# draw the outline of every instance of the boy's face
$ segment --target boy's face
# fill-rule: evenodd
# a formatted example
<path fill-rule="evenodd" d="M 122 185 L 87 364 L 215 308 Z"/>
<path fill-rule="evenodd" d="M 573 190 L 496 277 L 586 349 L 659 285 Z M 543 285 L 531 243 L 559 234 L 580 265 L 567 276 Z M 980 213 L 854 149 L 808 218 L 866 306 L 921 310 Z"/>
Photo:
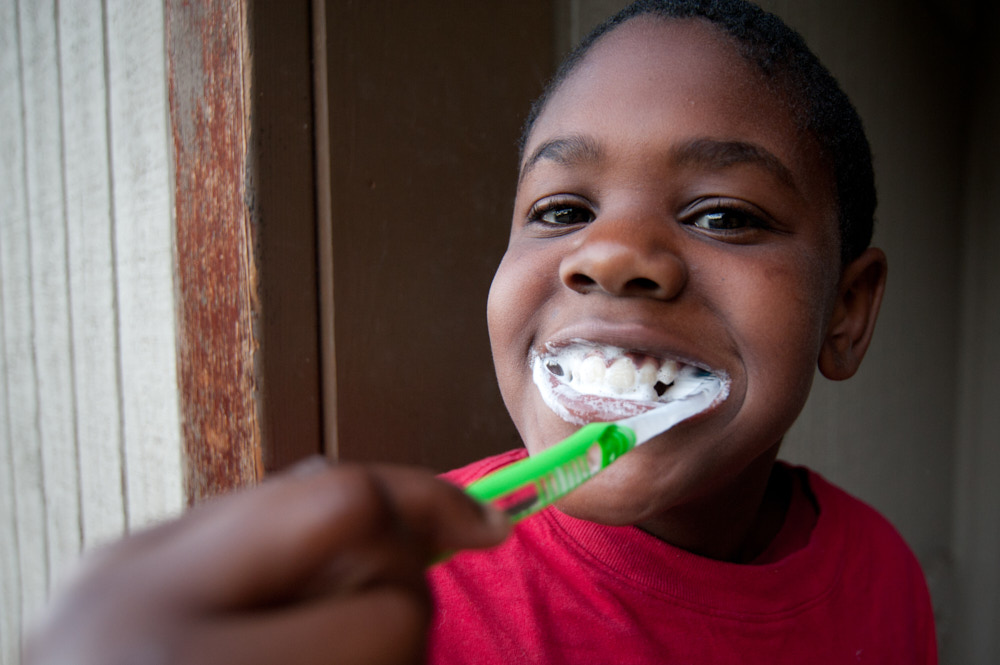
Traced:
<path fill-rule="evenodd" d="M 624 25 L 599 42 L 551 98 L 534 127 L 525 148 L 509 246 L 489 294 L 489 328 L 502 396 L 530 452 L 536 453 L 577 429 L 545 404 L 532 378 L 531 356 L 575 348 L 609 361 L 620 350 L 632 354 L 635 366 L 672 360 L 706 369 L 730 379 L 729 396 L 722 403 L 632 452 L 560 504 L 571 515 L 608 523 L 640 523 L 686 503 L 707 500 L 737 486 L 746 473 L 767 473 L 781 438 L 804 405 L 836 298 L 840 274 L 838 229 L 831 176 L 810 136 L 798 130 L 785 106 L 725 37 L 705 22 L 638 19 Z M 605 420 L 617 413 L 613 399 L 596 408 L 591 401 L 566 398 L 565 411 L 577 420 Z"/>

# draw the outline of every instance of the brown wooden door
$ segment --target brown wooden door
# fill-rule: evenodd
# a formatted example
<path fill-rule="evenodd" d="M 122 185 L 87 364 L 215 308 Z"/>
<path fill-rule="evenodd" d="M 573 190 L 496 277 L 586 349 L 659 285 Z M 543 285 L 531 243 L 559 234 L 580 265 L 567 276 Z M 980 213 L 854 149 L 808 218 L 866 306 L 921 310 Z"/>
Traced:
<path fill-rule="evenodd" d="M 264 473 L 316 452 L 338 460 L 404 462 L 446 469 L 519 444 L 496 389 L 485 324 L 485 305 L 490 279 L 505 247 L 516 174 L 516 140 L 531 100 L 538 94 L 553 62 L 553 7 L 551 2 L 461 1 L 413 2 L 208 0 L 198 3 L 167 0 L 170 104 L 175 164 L 181 402 L 189 502 L 258 481 Z"/>
<path fill-rule="evenodd" d="M 330 136 L 319 156 L 328 163 L 328 235 L 323 264 L 332 267 L 326 303 L 334 348 L 325 383 L 330 388 L 327 412 L 336 414 L 327 431 L 328 453 L 343 460 L 391 460 L 447 469 L 520 444 L 498 395 L 487 337 L 485 307 L 490 280 L 506 246 L 516 175 L 516 142 L 531 100 L 539 93 L 553 62 L 553 9 L 550 2 L 477 1 L 375 2 L 344 0 L 325 4 L 325 73 L 321 72 L 319 87 L 325 87 L 324 131 Z"/>

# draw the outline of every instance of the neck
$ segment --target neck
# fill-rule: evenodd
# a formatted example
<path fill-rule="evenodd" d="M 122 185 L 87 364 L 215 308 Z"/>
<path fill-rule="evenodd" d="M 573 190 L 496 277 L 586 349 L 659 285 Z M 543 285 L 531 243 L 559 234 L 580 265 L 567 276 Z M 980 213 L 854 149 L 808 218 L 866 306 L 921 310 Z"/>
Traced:
<path fill-rule="evenodd" d="M 775 462 L 779 445 L 775 445 L 735 477 L 730 479 L 697 500 L 671 509 L 668 513 L 637 525 L 649 533 L 674 546 L 708 558 L 736 563 L 749 563 L 763 553 L 781 529 L 790 502 L 791 484 L 786 474 L 776 472 Z"/>

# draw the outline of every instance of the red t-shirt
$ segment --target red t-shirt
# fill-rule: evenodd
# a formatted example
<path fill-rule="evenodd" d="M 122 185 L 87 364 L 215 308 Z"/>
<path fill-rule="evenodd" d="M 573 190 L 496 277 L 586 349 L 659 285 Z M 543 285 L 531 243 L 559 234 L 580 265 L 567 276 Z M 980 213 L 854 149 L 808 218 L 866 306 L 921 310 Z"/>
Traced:
<path fill-rule="evenodd" d="M 508 664 L 677 663 L 702 665 L 744 663 L 812 665 L 827 663 L 920 664 L 937 662 L 933 617 L 928 592 L 919 564 L 894 528 L 872 509 L 805 469 L 792 469 L 799 479 L 784 526 L 760 563 L 741 565 L 711 560 L 671 546 L 634 527 L 610 527 L 575 519 L 551 508 L 519 524 L 505 544 L 485 552 L 464 552 L 430 570 L 429 578 L 436 605 L 430 640 L 430 663 Z M 446 475 L 461 486 L 524 455 L 516 450 Z"/>

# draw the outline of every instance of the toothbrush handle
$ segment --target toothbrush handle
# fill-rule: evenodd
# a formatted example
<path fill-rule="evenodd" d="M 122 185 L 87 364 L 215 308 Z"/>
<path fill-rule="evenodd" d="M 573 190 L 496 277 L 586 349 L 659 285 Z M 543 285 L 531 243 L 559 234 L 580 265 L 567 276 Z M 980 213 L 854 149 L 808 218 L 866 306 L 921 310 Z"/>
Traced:
<path fill-rule="evenodd" d="M 571 436 L 546 450 L 496 471 L 469 485 L 466 489 L 467 493 L 479 501 L 492 504 L 506 514 L 514 523 L 544 508 L 574 489 L 636 445 L 635 433 L 630 428 L 612 423 L 593 423 L 583 427 Z"/>

